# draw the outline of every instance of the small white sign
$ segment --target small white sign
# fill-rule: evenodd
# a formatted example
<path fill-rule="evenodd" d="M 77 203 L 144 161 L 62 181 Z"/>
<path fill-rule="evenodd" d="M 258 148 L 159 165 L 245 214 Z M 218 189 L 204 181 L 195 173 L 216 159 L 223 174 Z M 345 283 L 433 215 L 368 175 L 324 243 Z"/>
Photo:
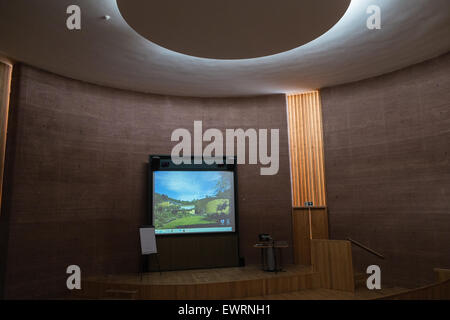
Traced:
<path fill-rule="evenodd" d="M 150 254 L 157 253 L 157 249 L 155 235 L 155 228 L 153 227 L 142 227 L 141 226 L 140 231 L 141 251 L 142 255 L 146 255 Z"/>

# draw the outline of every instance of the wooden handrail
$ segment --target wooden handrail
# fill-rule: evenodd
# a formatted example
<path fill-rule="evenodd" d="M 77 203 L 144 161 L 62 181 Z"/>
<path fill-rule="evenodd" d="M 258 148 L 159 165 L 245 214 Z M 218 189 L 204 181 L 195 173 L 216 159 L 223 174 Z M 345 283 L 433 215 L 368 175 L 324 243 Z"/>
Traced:
<path fill-rule="evenodd" d="M 382 259 L 385 259 L 385 256 L 370 248 L 357 241 L 350 238 L 347 238 L 347 240 L 359 247 L 376 256 L 377 256 Z"/>

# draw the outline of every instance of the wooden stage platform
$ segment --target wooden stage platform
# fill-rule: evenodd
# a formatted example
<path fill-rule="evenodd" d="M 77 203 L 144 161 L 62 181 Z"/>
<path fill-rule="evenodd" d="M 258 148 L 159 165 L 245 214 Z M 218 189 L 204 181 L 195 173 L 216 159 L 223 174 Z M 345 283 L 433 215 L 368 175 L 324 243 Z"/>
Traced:
<path fill-rule="evenodd" d="M 110 299 L 114 298 L 123 299 L 196 299 L 239 299 L 249 297 L 264 296 L 292 292 L 308 289 L 315 289 L 320 287 L 320 278 L 318 273 L 314 271 L 311 266 L 290 265 L 285 267 L 284 272 L 263 272 L 259 266 L 254 266 L 177 271 L 167 271 L 160 274 L 156 272 L 141 274 L 115 275 L 86 278 L 82 283 L 82 288 L 77 295 L 78 298 L 95 299 Z"/>

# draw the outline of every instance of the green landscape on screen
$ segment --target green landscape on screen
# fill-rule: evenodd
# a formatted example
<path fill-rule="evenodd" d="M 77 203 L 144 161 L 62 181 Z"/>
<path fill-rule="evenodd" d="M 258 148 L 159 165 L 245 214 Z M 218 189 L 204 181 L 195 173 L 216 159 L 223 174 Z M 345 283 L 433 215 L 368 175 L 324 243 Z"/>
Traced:
<path fill-rule="evenodd" d="M 234 195 L 232 188 L 232 175 L 228 172 L 160 171 L 154 173 L 154 185 L 153 204 L 154 224 L 156 229 L 202 228 L 229 226 L 232 224 L 230 212 Z"/>

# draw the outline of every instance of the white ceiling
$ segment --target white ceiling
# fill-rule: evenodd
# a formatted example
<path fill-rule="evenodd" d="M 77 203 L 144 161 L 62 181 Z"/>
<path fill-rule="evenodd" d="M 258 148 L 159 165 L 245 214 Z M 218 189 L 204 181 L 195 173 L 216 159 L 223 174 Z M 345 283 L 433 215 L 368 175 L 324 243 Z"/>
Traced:
<path fill-rule="evenodd" d="M 286 52 L 260 58 L 237 60 L 221 60 L 198 58 L 174 52 L 156 45 L 138 34 L 121 17 L 115 0 L 0 0 L 0 53 L 10 58 L 65 76 L 107 86 L 145 92 L 187 96 L 236 96 L 300 92 L 363 79 L 396 70 L 448 52 L 450 48 L 450 0 L 353 0 L 343 18 L 328 32 L 309 43 Z M 82 12 L 82 31 L 69 31 L 66 27 L 66 7 L 71 4 L 80 5 Z M 366 8 L 372 4 L 380 5 L 382 12 L 382 30 L 370 30 L 366 28 Z M 108 14 L 112 18 L 107 21 L 100 17 Z"/>

